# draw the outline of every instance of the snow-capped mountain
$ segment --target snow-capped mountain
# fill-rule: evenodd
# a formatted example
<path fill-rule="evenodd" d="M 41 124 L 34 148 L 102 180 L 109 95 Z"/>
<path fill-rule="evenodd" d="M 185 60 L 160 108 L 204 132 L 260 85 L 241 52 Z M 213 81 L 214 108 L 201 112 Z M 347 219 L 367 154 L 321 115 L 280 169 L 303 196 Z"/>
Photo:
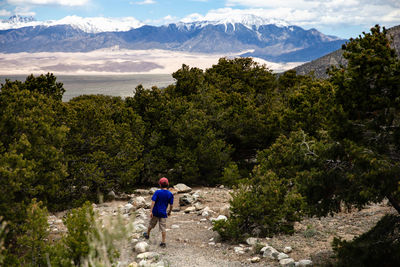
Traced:
<path fill-rule="evenodd" d="M 69 25 L 75 29 L 81 30 L 87 33 L 114 32 L 127 31 L 144 25 L 136 19 L 132 17 L 118 18 L 114 18 L 94 17 L 84 18 L 77 16 L 68 16 L 58 20 L 41 21 L 37 21 L 32 17 L 26 18 L 18 16 L 11 16 L 8 20 L 2 20 L 0 24 L 0 30 L 17 29 L 25 27 L 45 26 L 48 27 L 60 25 Z"/>
<path fill-rule="evenodd" d="M 245 14 L 222 16 L 217 15 L 209 18 L 193 17 L 184 19 L 180 22 L 159 26 L 144 25 L 133 18 L 114 19 L 100 18 L 83 18 L 72 16 L 56 21 L 39 22 L 31 19 L 26 20 L 19 18 L 0 23 L 0 52 L 6 53 L 21 52 L 85 52 L 104 48 L 117 46 L 123 49 L 159 49 L 205 53 L 239 53 L 243 51 L 253 51 L 242 55 L 257 57 L 276 62 L 310 61 L 337 49 L 346 41 L 337 37 L 325 35 L 315 29 L 307 30 L 281 21 Z"/>

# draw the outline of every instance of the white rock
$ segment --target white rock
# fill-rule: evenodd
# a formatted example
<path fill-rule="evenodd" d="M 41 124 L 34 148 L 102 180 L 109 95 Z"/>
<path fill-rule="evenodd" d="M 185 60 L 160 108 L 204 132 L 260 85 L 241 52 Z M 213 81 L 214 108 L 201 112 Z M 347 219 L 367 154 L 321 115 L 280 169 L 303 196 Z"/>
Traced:
<path fill-rule="evenodd" d="M 136 258 L 141 260 L 146 259 L 151 259 L 158 258 L 160 256 L 159 253 L 153 252 L 143 252 L 145 253 L 141 253 L 136 256 Z"/>
<path fill-rule="evenodd" d="M 206 217 L 210 216 L 209 215 L 209 212 L 207 211 L 202 211 L 201 216 Z"/>
<path fill-rule="evenodd" d="M 234 249 L 235 253 L 240 254 L 244 254 L 245 253 L 242 247 L 234 247 Z"/>
<path fill-rule="evenodd" d="M 258 243 L 258 239 L 253 237 L 248 238 L 246 239 L 246 243 L 251 246 L 253 246 Z"/>
<path fill-rule="evenodd" d="M 287 254 L 283 253 L 279 253 L 277 259 L 280 260 L 289 258 L 289 256 Z"/>
<path fill-rule="evenodd" d="M 171 229 L 178 229 L 181 227 L 178 225 L 171 225 Z"/>
<path fill-rule="evenodd" d="M 155 187 L 151 187 L 153 188 L 150 188 L 148 192 L 150 192 L 148 193 L 152 195 L 158 190 L 160 189 L 156 187 Z"/>
<path fill-rule="evenodd" d="M 299 261 L 297 266 L 302 267 L 306 267 L 313 266 L 313 262 L 310 260 L 301 260 Z"/>
<path fill-rule="evenodd" d="M 292 248 L 290 246 L 286 246 L 283 251 L 285 253 L 291 253 L 292 252 Z"/>
<path fill-rule="evenodd" d="M 142 208 L 147 208 L 149 207 L 149 203 L 147 203 L 144 197 L 140 196 L 138 197 L 133 198 L 128 202 L 134 205 L 133 206 L 137 208 L 137 209 Z"/>
<path fill-rule="evenodd" d="M 277 259 L 277 258 L 279 254 L 279 253 L 276 249 L 270 246 L 267 246 L 265 250 L 264 249 L 263 257 L 267 257 L 271 259 Z"/>
<path fill-rule="evenodd" d="M 254 257 L 250 259 L 251 264 L 252 263 L 256 263 L 260 262 L 260 257 Z"/>
<path fill-rule="evenodd" d="M 209 242 L 208 244 L 211 246 L 215 246 L 215 242 Z"/>
<path fill-rule="evenodd" d="M 140 223 L 133 222 L 135 223 L 132 224 L 133 228 L 133 231 L 136 233 L 142 232 L 146 230 L 147 228 L 146 226 Z"/>
<path fill-rule="evenodd" d="M 225 220 L 226 222 L 227 218 L 227 217 L 223 215 L 219 215 L 217 218 L 213 218 L 209 219 L 213 222 L 216 221 Z"/>
<path fill-rule="evenodd" d="M 203 206 L 199 203 L 195 203 L 194 206 L 197 212 L 198 211 L 199 211 L 203 209 Z"/>
<path fill-rule="evenodd" d="M 175 184 L 174 189 L 176 189 L 178 193 L 187 193 L 192 191 L 192 189 L 186 185 L 182 183 L 176 185 Z"/>
<path fill-rule="evenodd" d="M 128 267 L 138 267 L 138 263 L 134 262 L 133 262 L 129 264 Z"/>
<path fill-rule="evenodd" d="M 143 253 L 149 250 L 149 246 L 148 243 L 142 241 L 142 242 L 137 243 L 135 246 L 135 251 L 139 253 Z"/>
<path fill-rule="evenodd" d="M 285 258 L 287 259 L 283 259 L 279 261 L 279 264 L 283 267 L 294 267 L 295 265 L 295 261 L 291 258 Z"/>
<path fill-rule="evenodd" d="M 194 212 L 196 210 L 195 207 L 189 207 L 185 209 L 184 212 L 187 213 Z"/>
<path fill-rule="evenodd" d="M 200 218 L 200 222 L 206 222 L 208 220 L 206 218 L 202 218 L 201 220 Z"/>
<path fill-rule="evenodd" d="M 123 214 L 127 214 L 131 213 L 134 208 L 134 207 L 131 203 L 127 203 L 122 209 Z"/>
<path fill-rule="evenodd" d="M 221 207 L 219 211 L 219 213 L 228 217 L 230 216 L 230 205 L 225 205 Z"/>

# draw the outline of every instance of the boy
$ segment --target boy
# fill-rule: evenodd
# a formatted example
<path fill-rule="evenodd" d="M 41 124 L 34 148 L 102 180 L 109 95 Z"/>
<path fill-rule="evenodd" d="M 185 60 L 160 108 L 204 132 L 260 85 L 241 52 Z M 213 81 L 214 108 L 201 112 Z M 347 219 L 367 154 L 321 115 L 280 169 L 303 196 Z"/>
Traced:
<path fill-rule="evenodd" d="M 150 220 L 147 232 L 142 235 L 147 239 L 149 239 L 151 230 L 156 226 L 157 222 L 159 223 L 159 228 L 162 233 L 162 241 L 160 244 L 161 247 L 166 247 L 166 218 L 170 215 L 172 210 L 174 197 L 172 193 L 168 189 L 169 182 L 167 178 L 164 177 L 159 180 L 160 189 L 155 192 L 152 197 L 152 202 L 150 210 Z M 169 204 L 168 213 L 167 208 Z"/>

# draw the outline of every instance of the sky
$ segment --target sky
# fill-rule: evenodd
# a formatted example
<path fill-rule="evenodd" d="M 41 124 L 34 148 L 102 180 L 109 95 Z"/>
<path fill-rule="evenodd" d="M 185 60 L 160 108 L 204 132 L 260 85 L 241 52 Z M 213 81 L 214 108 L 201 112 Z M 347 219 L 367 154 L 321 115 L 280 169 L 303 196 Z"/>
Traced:
<path fill-rule="evenodd" d="M 6 19 L 13 15 L 32 16 L 37 20 L 58 20 L 68 16 L 117 18 L 132 17 L 146 24 L 153 25 L 159 25 L 182 21 L 198 20 L 228 16 L 232 14 L 252 14 L 266 18 L 284 21 L 291 25 L 296 25 L 306 29 L 315 28 L 325 34 L 333 35 L 344 38 L 356 37 L 364 31 L 368 31 L 375 23 L 388 28 L 400 24 L 400 0 L 0 0 L 0 19 Z"/>

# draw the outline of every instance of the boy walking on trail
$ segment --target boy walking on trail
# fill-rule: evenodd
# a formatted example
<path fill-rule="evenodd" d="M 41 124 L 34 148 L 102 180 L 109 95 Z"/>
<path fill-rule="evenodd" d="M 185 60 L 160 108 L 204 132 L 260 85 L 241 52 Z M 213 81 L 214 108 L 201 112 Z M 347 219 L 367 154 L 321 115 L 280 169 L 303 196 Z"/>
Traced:
<path fill-rule="evenodd" d="M 147 239 L 149 239 L 151 230 L 156 226 L 157 222 L 159 223 L 159 228 L 162 233 L 162 241 L 160 244 L 161 247 L 166 247 L 166 221 L 167 217 L 171 214 L 173 202 L 174 198 L 172 193 L 168 189 L 169 182 L 167 178 L 164 177 L 159 180 L 160 189 L 155 192 L 152 197 L 152 201 L 150 209 L 150 220 L 147 232 L 142 235 Z M 169 204 L 168 213 L 167 208 Z"/>

